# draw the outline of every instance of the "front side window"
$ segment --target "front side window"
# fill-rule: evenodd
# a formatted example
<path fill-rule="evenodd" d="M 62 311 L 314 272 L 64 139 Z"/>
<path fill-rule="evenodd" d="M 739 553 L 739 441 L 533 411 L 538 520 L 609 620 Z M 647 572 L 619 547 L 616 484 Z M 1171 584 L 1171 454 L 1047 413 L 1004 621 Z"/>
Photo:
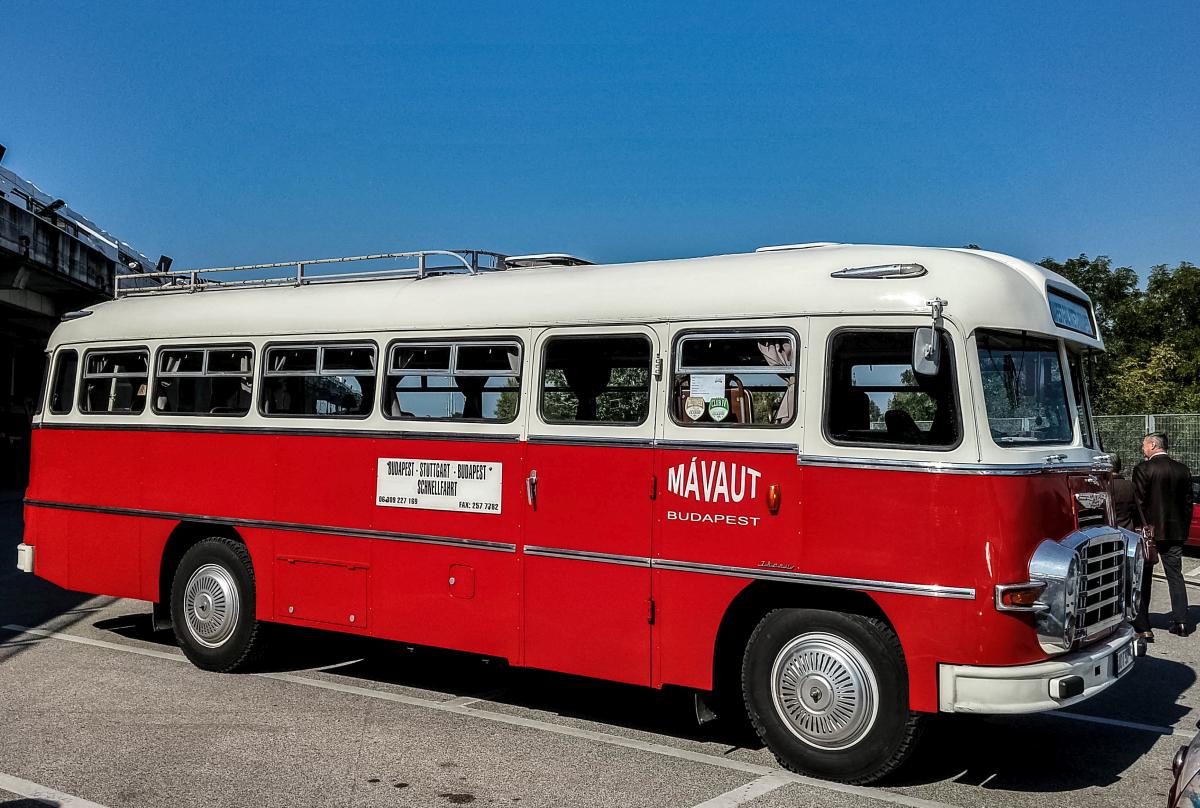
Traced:
<path fill-rule="evenodd" d="M 1047 444 L 1069 444 L 1074 438 L 1064 377 L 1057 342 L 1053 340 L 999 332 L 979 332 L 976 340 L 990 433 L 997 444 L 1003 446 Z"/>
<path fill-rule="evenodd" d="M 72 409 L 76 386 L 78 367 L 78 355 L 76 351 L 68 349 L 59 351 L 56 359 L 49 399 L 49 409 L 52 414 L 68 414 Z"/>
<path fill-rule="evenodd" d="M 385 384 L 383 413 L 389 418 L 421 420 L 455 420 L 497 422 L 511 422 L 517 415 L 520 393 L 521 347 L 515 342 L 457 343 L 396 343 L 391 347 Z"/>
<path fill-rule="evenodd" d="M 651 348 L 650 341 L 642 336 L 598 336 L 594 337 L 555 337 L 547 341 L 543 350 L 541 413 L 546 423 L 581 423 L 631 425 L 643 423 L 649 415 Z"/>
<path fill-rule="evenodd" d="M 80 407 L 82 412 L 100 414 L 140 414 L 145 408 L 148 383 L 148 351 L 144 349 L 133 350 L 89 351 L 85 356 Z"/>
<path fill-rule="evenodd" d="M 266 349 L 264 364 L 261 410 L 265 416 L 364 417 L 371 413 L 375 392 L 375 364 L 376 350 L 373 345 L 336 345 L 277 346 Z"/>
<path fill-rule="evenodd" d="M 961 436 L 960 421 L 954 382 L 952 346 L 945 332 L 940 332 L 942 361 L 935 376 L 916 373 L 911 363 L 914 330 L 842 330 L 831 338 L 825 420 L 828 437 L 836 443 L 947 449 L 957 445 Z"/>
<path fill-rule="evenodd" d="M 155 384 L 154 411 L 163 414 L 243 415 L 249 411 L 252 392 L 251 368 L 254 354 L 250 348 L 189 348 L 185 349 L 166 349 L 159 352 Z"/>
<path fill-rule="evenodd" d="M 1068 351 L 1068 359 L 1072 384 L 1072 391 L 1078 418 L 1082 444 L 1090 448 L 1095 448 L 1094 431 L 1092 425 L 1090 403 L 1086 388 L 1090 365 L 1089 356 Z"/>
<path fill-rule="evenodd" d="M 682 336 L 677 343 L 671 401 L 672 418 L 678 423 L 685 425 L 754 426 L 782 426 L 794 421 L 796 408 L 796 342 L 791 334 L 784 332 L 756 334 L 692 334 Z"/>

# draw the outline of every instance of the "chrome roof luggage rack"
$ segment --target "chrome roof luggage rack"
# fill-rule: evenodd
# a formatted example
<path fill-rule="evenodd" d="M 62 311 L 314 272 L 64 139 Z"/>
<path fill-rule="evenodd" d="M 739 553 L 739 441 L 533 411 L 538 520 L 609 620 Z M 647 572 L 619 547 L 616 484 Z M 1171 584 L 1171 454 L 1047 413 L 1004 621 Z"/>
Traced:
<path fill-rule="evenodd" d="M 114 290 L 116 298 L 259 287 L 292 286 L 360 281 L 409 278 L 416 279 L 439 274 L 476 274 L 509 269 L 503 254 L 480 250 L 421 250 L 414 251 L 185 270 L 151 272 L 116 276 Z M 390 265 L 385 268 L 362 269 L 365 262 L 376 262 L 370 265 L 378 268 L 382 262 Z"/>

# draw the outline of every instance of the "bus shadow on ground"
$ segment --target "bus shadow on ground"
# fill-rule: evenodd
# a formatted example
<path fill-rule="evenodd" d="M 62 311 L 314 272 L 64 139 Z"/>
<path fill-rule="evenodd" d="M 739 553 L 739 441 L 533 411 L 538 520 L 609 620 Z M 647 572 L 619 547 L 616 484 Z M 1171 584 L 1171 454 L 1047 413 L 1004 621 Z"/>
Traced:
<path fill-rule="evenodd" d="M 738 749 L 763 750 L 763 746 L 742 718 L 697 724 L 690 692 L 654 689 L 537 670 L 512 668 L 503 661 L 464 653 L 306 629 L 280 627 L 268 663 L 258 672 L 293 672 L 317 670 L 365 687 L 381 685 L 427 691 L 429 699 L 481 698 L 475 708 L 506 712 L 533 710 L 573 721 L 607 725 L 622 730 L 650 733 L 690 742 L 720 744 L 724 754 Z M 998 791 L 1067 792 L 1113 784 L 1162 737 L 1152 732 L 1036 714 L 1025 716 L 931 716 L 913 760 L 880 785 L 903 788 L 951 781 Z M 1139 659 L 1134 671 L 1111 689 L 1076 709 L 1100 716 L 1164 727 L 1175 725 L 1189 710 L 1177 701 L 1196 681 L 1192 667 L 1164 658 Z M 100 620 L 94 626 L 131 639 L 175 647 L 172 632 L 154 632 L 147 614 Z"/>

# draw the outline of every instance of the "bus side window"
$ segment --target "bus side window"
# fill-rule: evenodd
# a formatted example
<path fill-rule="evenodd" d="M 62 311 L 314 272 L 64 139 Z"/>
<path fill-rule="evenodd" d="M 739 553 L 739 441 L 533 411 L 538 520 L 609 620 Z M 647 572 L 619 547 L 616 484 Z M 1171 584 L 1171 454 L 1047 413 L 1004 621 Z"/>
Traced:
<path fill-rule="evenodd" d="M 145 409 L 148 381 L 148 351 L 144 349 L 126 349 L 109 351 L 88 351 L 84 358 L 83 389 L 79 405 L 82 412 L 100 414 L 139 414 Z"/>
<path fill-rule="evenodd" d="M 73 405 L 78 367 L 78 355 L 76 351 L 68 349 L 59 352 L 56 360 L 49 402 L 49 409 L 52 414 L 66 414 L 70 412 Z"/>
<path fill-rule="evenodd" d="M 376 387 L 375 360 L 376 350 L 373 345 L 330 344 L 326 345 L 279 346 L 268 348 L 265 357 L 261 411 L 267 416 L 366 417 L 372 410 Z"/>
<path fill-rule="evenodd" d="M 945 449 L 956 447 L 960 438 L 960 422 L 954 386 L 953 361 L 943 361 L 937 374 L 932 376 L 917 375 L 911 364 L 913 330 L 889 330 L 839 331 L 832 336 L 825 408 L 826 435 L 835 443 L 923 447 Z M 942 355 L 948 358 L 953 356 L 946 333 L 941 331 Z"/>
<path fill-rule="evenodd" d="M 671 399 L 671 414 L 676 423 L 683 425 L 735 426 L 782 426 L 792 423 L 796 413 L 796 340 L 788 331 L 755 334 L 711 333 L 684 334 L 677 341 L 675 351 L 675 368 Z"/>
<path fill-rule="evenodd" d="M 245 415 L 250 409 L 252 385 L 251 368 L 254 354 L 250 348 L 187 348 L 183 349 L 165 349 L 158 354 L 158 365 L 155 381 L 154 411 L 163 414 Z"/>
<path fill-rule="evenodd" d="M 383 400 L 383 413 L 386 418 L 420 420 L 458 420 L 508 423 L 516 419 L 520 393 L 521 348 L 518 342 L 415 343 L 401 342 L 391 346 Z"/>
<path fill-rule="evenodd" d="M 550 338 L 543 349 L 544 363 L 542 379 L 541 414 L 546 423 L 597 423 L 635 425 L 643 423 L 649 415 L 651 346 L 647 338 L 640 336 L 618 336 L 584 337 L 563 336 Z"/>

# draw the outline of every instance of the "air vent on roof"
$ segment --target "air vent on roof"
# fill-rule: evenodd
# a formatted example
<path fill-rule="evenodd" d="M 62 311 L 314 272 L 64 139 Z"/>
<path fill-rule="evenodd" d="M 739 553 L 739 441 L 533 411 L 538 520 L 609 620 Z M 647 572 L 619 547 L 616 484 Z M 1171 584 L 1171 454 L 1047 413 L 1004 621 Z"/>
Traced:
<path fill-rule="evenodd" d="M 781 251 L 798 250 L 818 247 L 833 246 L 840 246 L 839 242 L 813 242 L 811 243 L 803 243 L 783 245 L 764 246 L 756 249 L 756 252 L 766 252 Z"/>
<path fill-rule="evenodd" d="M 591 261 L 566 254 L 554 253 L 506 257 L 504 264 L 509 269 L 549 266 L 572 266 L 593 265 Z"/>
<path fill-rule="evenodd" d="M 845 268 L 831 273 L 831 277 L 838 278 L 900 279 L 921 277 L 928 273 L 926 268 L 919 264 L 893 264 L 874 266 Z"/>

